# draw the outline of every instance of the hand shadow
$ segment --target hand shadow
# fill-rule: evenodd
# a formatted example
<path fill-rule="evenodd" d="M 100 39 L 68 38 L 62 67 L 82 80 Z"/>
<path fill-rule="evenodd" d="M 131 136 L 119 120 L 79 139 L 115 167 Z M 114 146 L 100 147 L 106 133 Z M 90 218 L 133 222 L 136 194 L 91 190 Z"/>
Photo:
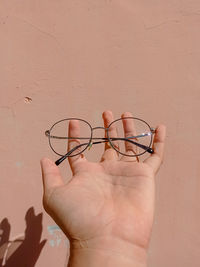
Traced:
<path fill-rule="evenodd" d="M 42 250 L 46 242 L 46 240 L 40 241 L 42 233 L 42 213 L 41 213 L 36 216 L 34 213 L 34 209 L 32 206 L 27 212 L 25 217 L 26 223 L 25 235 L 23 239 L 16 239 L 12 241 L 9 242 L 9 244 L 6 257 L 5 264 L 0 266 L 13 267 L 34 267 L 36 262 L 37 261 Z M 5 232 L 5 235 L 4 240 L 8 243 L 9 236 L 8 225 Z M 16 250 L 16 242 L 21 243 L 19 244 Z"/>
<path fill-rule="evenodd" d="M 3 262 L 3 260 L 5 253 L 6 252 L 9 241 L 10 231 L 10 225 L 7 218 L 5 218 L 1 221 L 0 226 L 0 266 L 2 266 Z"/>

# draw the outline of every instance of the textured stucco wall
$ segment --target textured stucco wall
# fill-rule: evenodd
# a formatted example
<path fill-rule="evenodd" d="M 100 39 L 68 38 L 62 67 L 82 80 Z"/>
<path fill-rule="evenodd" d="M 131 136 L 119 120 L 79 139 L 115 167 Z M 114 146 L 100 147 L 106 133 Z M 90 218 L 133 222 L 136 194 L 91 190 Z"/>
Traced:
<path fill-rule="evenodd" d="M 200 80 L 199 76 L 200 64 L 200 1 L 194 0 L 75 0 L 0 0 L 0 9 L 0 162 L 1 173 L 0 200 L 0 221 L 5 240 L 0 239 L 0 263 L 8 240 L 12 241 L 7 252 L 8 261 L 15 262 L 17 266 L 22 266 L 21 261 L 27 261 L 28 267 L 36 261 L 35 267 L 63 267 L 67 261 L 68 242 L 42 207 L 42 188 L 39 161 L 41 157 L 46 156 L 56 159 L 55 155 L 50 150 L 44 133 L 56 120 L 74 116 L 87 119 L 95 126 L 102 125 L 101 112 L 107 109 L 112 109 L 117 119 L 123 111 L 131 111 L 133 115 L 144 119 L 152 125 L 156 125 L 161 122 L 167 124 L 167 139 L 165 161 L 156 179 L 157 188 L 156 195 L 156 214 L 149 254 L 148 267 L 200 267 L 200 162 L 199 158 L 200 108 Z M 65 177 L 70 177 L 70 167 L 66 164 L 60 168 Z M 88 152 L 88 157 L 98 159 L 100 150 Z M 42 212 L 43 216 L 35 216 Z"/>

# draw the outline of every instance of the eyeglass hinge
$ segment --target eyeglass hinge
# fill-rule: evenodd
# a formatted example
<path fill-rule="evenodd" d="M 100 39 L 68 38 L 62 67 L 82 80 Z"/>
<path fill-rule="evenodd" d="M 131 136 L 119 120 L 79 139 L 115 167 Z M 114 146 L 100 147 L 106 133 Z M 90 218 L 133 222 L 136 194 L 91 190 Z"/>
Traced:
<path fill-rule="evenodd" d="M 50 136 L 50 131 L 48 130 L 46 130 L 45 133 L 46 136 Z"/>

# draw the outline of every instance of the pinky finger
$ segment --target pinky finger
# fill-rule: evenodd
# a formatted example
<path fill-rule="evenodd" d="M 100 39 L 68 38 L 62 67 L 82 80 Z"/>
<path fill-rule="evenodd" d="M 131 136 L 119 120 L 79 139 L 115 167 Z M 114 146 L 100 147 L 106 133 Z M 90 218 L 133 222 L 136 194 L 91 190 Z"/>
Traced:
<path fill-rule="evenodd" d="M 154 172 L 157 173 L 163 161 L 164 151 L 165 140 L 166 134 L 166 126 L 161 124 L 157 126 L 153 142 L 153 147 L 154 153 L 148 158 L 143 162 L 147 164 L 151 167 L 152 167 Z"/>

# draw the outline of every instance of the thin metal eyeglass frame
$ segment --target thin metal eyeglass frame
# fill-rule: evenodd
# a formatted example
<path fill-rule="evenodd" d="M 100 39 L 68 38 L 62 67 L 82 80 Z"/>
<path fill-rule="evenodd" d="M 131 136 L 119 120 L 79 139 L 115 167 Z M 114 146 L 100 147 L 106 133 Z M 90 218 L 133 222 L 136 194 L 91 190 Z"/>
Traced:
<path fill-rule="evenodd" d="M 151 149 L 152 141 L 152 137 L 155 132 L 155 129 L 151 127 L 150 126 L 147 122 L 141 119 L 133 117 L 125 117 L 112 121 L 107 128 L 103 127 L 96 127 L 92 128 L 92 126 L 85 120 L 77 118 L 71 118 L 63 119 L 54 123 L 50 130 L 45 131 L 45 135 L 47 136 L 49 140 L 49 144 L 51 148 L 57 155 L 61 156 L 61 158 L 56 161 L 56 165 L 59 165 L 62 161 L 68 157 L 71 157 L 76 156 L 83 153 L 87 148 L 92 146 L 94 144 L 109 142 L 112 148 L 122 155 L 130 157 L 134 157 L 139 156 L 147 152 L 152 154 L 154 152 L 152 148 Z M 123 138 L 115 138 L 109 137 L 109 129 L 112 124 L 116 122 L 125 119 L 133 119 L 138 120 L 142 122 L 147 125 L 150 131 L 149 133 L 140 135 L 138 136 L 134 136 Z M 77 138 L 71 137 L 62 137 L 54 136 L 50 134 L 54 126 L 61 122 L 65 121 L 69 121 L 71 120 L 76 120 L 81 121 L 87 124 L 91 130 L 91 134 L 89 138 L 87 137 L 75 137 Z M 50 138 L 63 139 L 89 139 L 89 143 L 84 143 L 77 146 L 63 155 L 56 152 L 51 144 Z M 145 151 L 139 154 L 132 155 L 128 155 L 117 150 L 115 146 L 111 142 L 115 140 L 122 140 L 133 143 L 134 144 L 145 150 Z M 130 140 L 130 138 L 134 138 L 135 139 L 141 137 L 148 136 L 150 135 L 151 137 L 149 146 L 146 146 L 133 141 L 134 140 Z M 107 137 L 103 138 L 93 138 L 93 130 L 95 130 L 96 129 L 103 129 L 106 131 Z M 74 151 L 83 145 L 86 146 L 82 151 L 74 155 L 71 155 Z M 92 140 L 96 140 L 99 139 L 104 141 L 92 142 Z"/>

